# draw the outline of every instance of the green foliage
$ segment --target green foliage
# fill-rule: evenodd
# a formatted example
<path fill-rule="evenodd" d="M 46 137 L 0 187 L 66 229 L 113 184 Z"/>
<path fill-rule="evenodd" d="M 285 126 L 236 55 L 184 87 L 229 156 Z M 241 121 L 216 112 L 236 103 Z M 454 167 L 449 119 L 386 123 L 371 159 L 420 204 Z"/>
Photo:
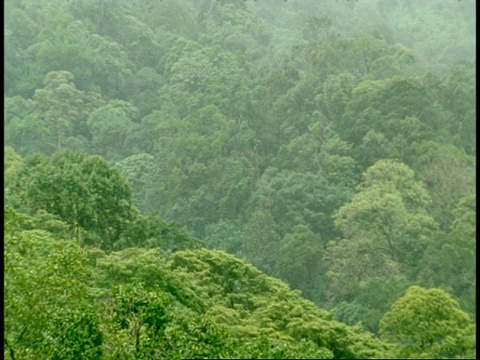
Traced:
<path fill-rule="evenodd" d="M 471 106 L 474 104 L 475 85 L 473 81 L 474 68 L 474 64 L 466 62 L 457 62 L 449 71 L 442 98 L 446 100 L 445 109 L 451 112 L 454 118 L 450 130 L 454 134 L 454 144 L 461 149 L 463 148 L 467 154 L 474 155 L 476 147 L 476 139 L 473 135 L 476 131 L 476 123 L 470 120 L 475 117 L 475 107 Z"/>
<path fill-rule="evenodd" d="M 446 130 L 453 121 L 452 116 L 440 106 L 436 98 L 420 80 L 395 77 L 379 80 L 365 80 L 352 90 L 352 99 L 349 103 L 340 121 L 334 125 L 344 139 L 360 146 L 356 157 L 364 166 L 369 166 L 381 158 L 399 159 L 406 162 L 411 154 L 411 148 L 420 140 L 432 140 L 440 143 L 449 140 L 451 133 Z M 382 152 L 377 151 L 379 146 Z"/>
<path fill-rule="evenodd" d="M 38 117 L 33 114 L 30 114 L 23 118 L 14 117 L 10 123 L 5 129 L 5 142 L 15 148 L 21 154 L 26 155 L 35 152 L 40 152 L 50 154 L 52 151 L 52 137 L 49 129 Z"/>
<path fill-rule="evenodd" d="M 475 174 L 471 165 L 474 160 L 463 151 L 452 145 L 446 145 L 442 146 L 436 143 L 426 142 L 417 150 L 416 163 L 416 167 L 420 168 L 419 176 L 423 181 L 427 188 L 432 199 L 431 209 L 431 213 L 437 218 L 443 229 L 448 228 L 454 220 L 453 211 L 456 204 L 461 198 L 474 191 L 474 186 Z"/>
<path fill-rule="evenodd" d="M 132 197 L 137 206 L 141 209 L 146 199 L 146 190 L 152 186 L 154 169 L 154 157 L 147 153 L 141 153 L 139 154 L 132 155 L 116 163 L 115 166 L 125 177 L 131 185 L 132 189 Z"/>
<path fill-rule="evenodd" d="M 241 102 L 247 100 L 243 96 L 247 96 L 245 82 L 245 71 L 241 69 L 237 59 L 229 52 L 218 46 L 209 48 L 200 46 L 197 42 L 179 38 L 173 45 L 166 56 L 163 71 L 167 78 L 167 84 L 158 91 L 161 100 L 168 103 L 168 107 L 174 111 L 181 118 L 191 115 L 206 105 L 216 105 L 220 111 L 228 116 L 238 116 L 238 107 L 242 106 Z"/>
<path fill-rule="evenodd" d="M 421 276 L 424 281 L 432 281 L 440 287 L 445 287 L 456 295 L 461 305 L 473 316 L 476 312 L 475 299 L 476 277 L 475 251 L 476 247 L 476 221 L 475 217 L 476 211 L 476 195 L 472 194 L 461 199 L 454 210 L 455 221 L 446 234 L 433 238 L 422 262 L 424 264 Z"/>
<path fill-rule="evenodd" d="M 421 184 L 414 180 L 414 172 L 402 163 L 385 160 L 381 160 L 367 170 L 363 175 L 363 182 L 357 187 L 358 191 L 350 203 L 342 206 L 335 216 L 335 224 L 353 246 L 358 246 L 362 243 L 372 249 L 368 250 L 364 247 L 365 256 L 372 256 L 371 252 L 378 252 L 380 256 L 387 255 L 392 261 L 409 266 L 415 264 L 422 255 L 427 237 L 435 228 L 436 224 L 426 211 L 430 200 L 426 191 Z"/>
<path fill-rule="evenodd" d="M 129 93 L 127 99 L 132 104 L 140 111 L 140 117 L 142 118 L 159 109 L 160 105 L 158 102 L 157 90 L 162 86 L 162 78 L 153 67 L 143 67 L 126 79 L 125 80 L 125 87 L 129 89 Z"/>
<path fill-rule="evenodd" d="M 425 289 L 418 286 L 411 286 L 405 296 L 396 301 L 391 310 L 386 313 L 380 324 L 380 332 L 385 339 L 396 344 L 399 351 L 401 357 L 441 358 L 451 358 L 461 356 L 475 356 L 475 327 L 466 313 L 461 310 L 457 302 L 441 289 Z"/>
<path fill-rule="evenodd" d="M 78 90 L 73 82 L 74 78 L 73 73 L 66 71 L 51 71 L 45 77 L 43 89 L 36 89 L 31 99 L 25 100 L 19 96 L 8 98 L 9 109 L 6 113 L 6 142 L 12 145 L 20 152 L 26 154 L 34 152 L 41 152 L 49 154 L 64 147 L 87 149 L 90 135 L 86 126 L 86 119 L 91 111 L 103 103 L 101 96 L 94 92 L 87 92 Z"/>
<path fill-rule="evenodd" d="M 11 192 L 10 188 L 14 182 L 15 178 L 15 174 L 17 170 L 22 163 L 23 159 L 21 155 L 17 154 L 13 148 L 9 146 L 4 146 L 4 188 L 5 194 L 4 203 L 10 203 L 14 201 L 11 197 Z"/>
<path fill-rule="evenodd" d="M 159 351 L 155 349 L 155 345 L 163 337 L 166 326 L 170 319 L 166 309 L 169 298 L 161 295 L 160 292 L 151 291 L 147 292 L 142 288 L 142 284 L 129 285 L 123 286 L 118 286 L 113 288 L 112 301 L 113 299 L 112 309 L 108 309 L 113 313 L 113 322 L 119 327 L 120 331 L 124 330 L 129 334 L 126 343 L 121 344 L 127 349 L 131 347 L 134 349 L 133 354 L 134 358 L 151 357 L 156 357 Z"/>
<path fill-rule="evenodd" d="M 187 231 L 176 222 L 165 222 L 160 216 L 151 214 L 145 216 L 138 214 L 133 221 L 129 222 L 128 227 L 123 231 L 121 239 L 114 246 L 116 249 L 130 247 L 154 248 L 159 247 L 165 252 L 173 252 L 179 250 L 183 250 L 197 248 L 201 246 L 202 242 L 196 238 L 192 237 Z"/>
<path fill-rule="evenodd" d="M 88 119 L 87 124 L 90 133 L 92 137 L 92 145 L 95 152 L 102 155 L 107 159 L 113 161 L 117 161 L 132 154 L 132 134 L 136 132 L 138 113 L 137 109 L 127 102 L 115 100 L 103 106 L 98 108 L 92 112 Z"/>
<path fill-rule="evenodd" d="M 365 280 L 359 281 L 354 287 L 352 291 L 353 295 L 349 302 L 343 301 L 336 308 L 334 319 L 345 323 L 352 326 L 361 323 L 363 329 L 378 335 L 379 323 L 385 312 L 389 310 L 395 301 L 402 295 L 411 283 L 402 275 L 393 275 L 388 278 L 374 275 Z"/>
<path fill-rule="evenodd" d="M 259 332 L 275 338 L 300 340 L 302 338 L 311 339 L 317 346 L 329 349 L 337 357 L 378 356 L 386 351 L 379 342 L 368 336 L 364 337 L 356 330 L 350 329 L 339 323 L 333 322 L 327 312 L 316 308 L 314 304 L 299 297 L 298 292 L 290 291 L 285 283 L 267 277 L 254 268 L 231 256 L 224 253 L 203 250 L 187 253 L 177 252 L 173 257 L 172 265 L 184 267 L 188 274 L 193 277 L 200 276 L 204 279 L 212 279 L 214 283 L 222 286 L 207 290 L 208 296 L 214 300 L 219 301 L 223 306 L 238 310 L 240 316 L 230 317 L 231 325 L 235 324 L 234 329 L 241 331 L 247 336 L 256 336 L 252 332 L 255 328 L 248 329 L 247 325 L 254 324 L 264 331 Z M 208 282 L 198 282 L 201 287 L 209 286 Z M 346 349 L 347 343 L 354 344 L 351 348 Z M 330 328 L 330 331 L 319 330 L 323 327 Z M 243 294 L 251 294 L 248 297 L 239 296 Z M 306 321 L 311 321 L 310 325 L 305 325 Z M 274 333 L 284 331 L 284 335 Z M 346 336 L 352 340 L 341 339 Z"/>
<path fill-rule="evenodd" d="M 331 216 L 340 205 L 352 197 L 351 190 L 345 185 L 354 181 L 347 176 L 353 176 L 350 171 L 353 166 L 350 158 L 340 156 L 325 154 L 318 160 L 322 167 L 316 172 L 305 172 L 285 170 L 279 170 L 275 168 L 268 168 L 257 183 L 257 188 L 252 197 L 252 203 L 256 205 L 256 211 L 262 211 L 271 216 L 277 227 L 277 232 L 283 236 L 298 224 L 304 224 L 308 226 L 315 232 L 326 238 L 331 238 L 334 232 Z M 336 177 L 346 177 L 341 181 L 337 181 Z"/>
<path fill-rule="evenodd" d="M 88 292 L 87 283 L 92 274 L 91 270 L 87 265 L 87 259 L 84 253 L 75 242 L 57 239 L 50 233 L 42 230 L 22 230 L 14 225 L 23 223 L 22 217 L 8 207 L 5 212 L 6 233 L 5 238 L 5 341 L 11 358 L 37 358 L 46 356 L 53 359 L 75 359 L 85 356 L 92 359 L 102 359 L 102 336 L 97 315 Z"/>
<path fill-rule="evenodd" d="M 322 296 L 325 292 L 325 279 L 323 275 L 325 271 L 325 266 L 320 260 L 323 256 L 323 244 L 319 236 L 312 232 L 307 226 L 302 225 L 298 225 L 281 240 L 283 244 L 279 251 L 278 260 L 275 266 L 274 275 L 282 279 L 292 286 L 292 288 L 301 289 L 304 296 L 309 299 L 322 300 Z"/>
<path fill-rule="evenodd" d="M 176 252 L 166 261 L 157 250 L 126 249 L 121 252 L 97 256 L 96 269 L 100 272 L 96 286 L 105 289 L 114 286 L 112 303 L 107 300 L 104 321 L 108 324 L 107 346 L 116 354 L 128 352 L 126 344 L 132 344 L 131 349 L 136 348 L 139 354 L 143 351 L 159 351 L 163 356 L 212 357 L 241 357 L 246 356 L 282 358 L 294 356 L 301 358 L 307 356 L 318 358 L 328 358 L 331 352 L 341 354 L 343 350 L 335 348 L 341 344 L 340 337 L 348 334 L 354 342 L 366 342 L 366 349 L 355 345 L 348 351 L 349 357 L 363 353 L 374 354 L 385 350 L 380 343 L 360 337 L 359 332 L 332 321 L 328 313 L 315 307 L 313 303 L 301 299 L 298 292 L 292 292 L 285 283 L 266 276 L 254 267 L 231 255 L 217 251 L 201 250 Z M 326 338 L 319 333 L 313 342 L 298 341 L 304 337 L 294 328 L 290 331 L 287 325 L 296 319 L 300 319 L 310 313 L 309 319 L 331 327 L 333 332 Z M 147 336 L 151 322 L 157 318 L 163 329 Z M 109 292 L 102 291 L 102 299 L 110 298 Z M 161 347 L 151 347 L 161 341 Z M 324 344 L 320 350 L 318 343 Z"/>
<path fill-rule="evenodd" d="M 251 259 L 252 263 L 264 271 L 273 271 L 274 261 L 277 257 L 281 237 L 277 230 L 277 226 L 271 214 L 264 211 L 257 211 L 252 214 L 250 219 L 244 226 L 242 234 L 242 244 L 241 253 L 246 257 Z M 275 256 L 271 257 L 273 253 Z"/>
<path fill-rule="evenodd" d="M 89 245 L 94 245 L 105 248 L 110 248 L 119 238 L 128 221 L 132 219 L 135 211 L 131 204 L 131 191 L 129 185 L 121 175 L 102 158 L 68 150 L 57 153 L 50 158 L 38 154 L 27 157 L 22 165 L 18 170 L 12 189 L 21 207 L 31 213 L 41 209 L 58 217 L 69 225 L 73 236 Z M 88 236 L 84 237 L 80 235 L 82 230 L 89 231 Z"/>
<path fill-rule="evenodd" d="M 253 13 L 245 9 L 245 4 L 241 4 L 241 1 L 236 1 L 236 4 L 225 4 L 225 0 L 221 6 L 215 4 L 208 14 L 203 13 L 200 24 L 203 28 L 202 41 L 208 45 L 221 44 L 223 48 L 227 49 L 245 61 L 254 61 L 262 56 L 262 48 L 268 45 L 272 38 L 272 31 L 267 23 Z"/>
<path fill-rule="evenodd" d="M 9 256 L 26 269 L 8 268 L 5 273 L 21 275 L 13 283 L 21 307 L 9 318 L 5 356 L 20 358 L 56 357 L 124 359 L 152 358 L 179 359 L 187 357 L 260 358 L 398 357 L 402 346 L 391 348 L 361 329 L 377 334 L 380 319 L 411 284 L 442 289 L 454 298 L 473 318 L 476 314 L 475 293 L 475 74 L 474 1 L 343 1 L 146 0 L 139 2 L 104 0 L 62 1 L 6 0 L 5 5 L 5 129 L 4 203 L 26 214 L 8 212 L 5 221 L 10 242 L 8 253 L 14 255 L 11 240 L 45 242 L 45 250 Z M 83 281 L 76 301 L 62 299 L 60 285 L 53 286 L 46 275 L 56 253 L 49 243 L 65 241 L 83 246 L 66 251 L 95 275 Z M 471 336 L 455 335 L 411 356 L 473 356 Z M 40 302 L 52 295 L 36 284 L 52 287 L 70 313 Z M 15 324 L 33 323 L 26 341 Z M 148 318 L 163 323 L 157 332 Z M 231 254 L 202 249 L 203 243 L 211 249 L 224 250 Z M 36 313 L 27 313 L 29 298 Z M 248 265 L 232 255 L 236 254 L 254 265 Z M 9 294 L 9 309 L 17 304 Z M 280 277 L 286 284 L 267 275 Z"/>

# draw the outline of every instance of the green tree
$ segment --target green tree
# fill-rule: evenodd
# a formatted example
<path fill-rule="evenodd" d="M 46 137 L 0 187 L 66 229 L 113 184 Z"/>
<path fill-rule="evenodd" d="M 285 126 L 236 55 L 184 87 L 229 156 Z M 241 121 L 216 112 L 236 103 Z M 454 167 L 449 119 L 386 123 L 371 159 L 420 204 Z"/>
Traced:
<path fill-rule="evenodd" d="M 472 135 L 476 133 L 476 109 L 474 99 L 474 95 L 476 92 L 476 85 L 473 79 L 475 72 L 475 62 L 468 62 L 460 61 L 452 66 L 447 76 L 441 97 L 444 102 L 444 108 L 452 113 L 454 119 L 450 125 L 450 131 L 454 134 L 454 144 L 458 147 L 465 150 L 466 154 L 474 155 L 476 148 L 476 138 Z"/>
<path fill-rule="evenodd" d="M 334 354 L 338 357 L 381 356 L 387 354 L 387 347 L 358 328 L 353 329 L 345 325 L 331 320 L 332 315 L 300 297 L 300 291 L 291 291 L 286 283 L 267 276 L 251 265 L 225 252 L 200 249 L 175 252 L 164 258 L 160 249 L 148 249 L 131 248 L 108 254 L 96 250 L 92 255 L 96 272 L 95 283 L 103 299 L 102 316 L 105 333 L 104 345 L 113 359 L 117 355 L 135 352 L 136 333 L 138 336 L 138 349 L 160 358 L 204 357 L 309 358 L 329 358 Z M 166 327 L 149 337 L 150 326 L 146 319 L 151 315 Z M 134 345 L 129 348 L 123 344 Z M 149 310 L 148 304 L 154 305 Z"/>
<path fill-rule="evenodd" d="M 155 158 L 151 155 L 147 153 L 139 153 L 127 157 L 122 160 L 115 163 L 115 167 L 124 175 L 131 185 L 132 189 L 132 195 L 134 202 L 139 209 L 143 211 L 148 210 L 153 210 L 145 207 L 149 191 L 154 186 Z"/>
<path fill-rule="evenodd" d="M 242 241 L 241 237 L 242 233 L 242 222 L 238 220 L 223 220 L 223 219 L 206 227 L 205 244 L 210 248 L 225 251 L 234 254 L 239 253 L 242 246 Z"/>
<path fill-rule="evenodd" d="M 334 123 L 334 129 L 342 139 L 351 143 L 360 150 L 355 153 L 355 158 L 365 167 L 370 166 L 380 159 L 381 154 L 378 150 L 378 146 L 386 154 L 383 158 L 399 159 L 412 165 L 412 148 L 420 141 L 435 141 L 441 143 L 450 141 L 452 132 L 447 131 L 452 121 L 452 115 L 444 109 L 436 99 L 437 97 L 429 91 L 429 87 L 420 79 L 410 79 L 398 77 L 379 80 L 365 80 L 352 90 L 351 98 L 342 117 Z"/>
<path fill-rule="evenodd" d="M 448 231 L 432 238 L 427 249 L 421 264 L 422 268 L 420 275 L 421 279 L 426 283 L 432 282 L 437 286 L 448 290 L 457 297 L 460 303 L 470 314 L 474 316 L 476 312 L 475 300 L 476 278 L 476 240 L 476 194 L 471 194 L 461 199 L 457 204 L 453 212 L 454 222 Z"/>
<path fill-rule="evenodd" d="M 277 231 L 278 227 L 270 213 L 261 210 L 253 212 L 249 220 L 244 226 L 242 234 L 242 247 L 240 253 L 248 259 L 256 266 L 266 272 L 272 273 L 274 265 L 277 259 L 278 255 L 279 246 L 281 242 L 281 237 Z"/>
<path fill-rule="evenodd" d="M 274 275 L 289 283 L 292 288 L 302 290 L 303 296 L 319 303 L 323 300 L 322 296 L 325 291 L 325 267 L 322 262 L 323 258 L 323 244 L 319 236 L 315 234 L 305 225 L 297 225 L 290 233 L 286 234 L 282 240 L 282 244 L 279 250 L 278 259 L 275 265 Z"/>
<path fill-rule="evenodd" d="M 26 358 L 76 359 L 80 358 L 101 359 L 103 338 L 99 325 L 99 320 L 89 292 L 89 281 L 92 275 L 85 252 L 75 242 L 61 239 L 46 231 L 38 230 L 22 230 L 21 225 L 28 217 L 14 212 L 8 206 L 5 210 L 5 276 L 4 280 L 5 290 L 5 333 L 4 337 L 5 355 L 9 355 L 11 359 Z"/>
<path fill-rule="evenodd" d="M 9 146 L 5 146 L 4 149 L 4 188 L 7 189 L 11 185 L 14 180 L 15 173 L 19 166 L 23 160 L 22 156 L 15 152 L 13 148 Z"/>
<path fill-rule="evenodd" d="M 22 119 L 14 117 L 8 126 L 5 130 L 5 142 L 15 148 L 20 154 L 27 155 L 36 152 L 41 152 L 47 154 L 51 154 L 55 149 L 54 143 L 55 139 L 46 124 L 36 116 L 32 114 Z"/>
<path fill-rule="evenodd" d="M 330 352 L 338 358 L 387 356 L 387 347 L 369 334 L 364 333 L 358 328 L 352 328 L 331 320 L 332 314 L 317 307 L 311 302 L 302 298 L 299 291 L 291 291 L 286 283 L 267 276 L 251 265 L 224 252 L 200 249 L 192 251 L 177 252 L 172 256 L 171 268 L 177 273 L 182 272 L 189 278 L 197 278 L 198 293 L 203 293 L 219 306 L 210 308 L 209 313 L 222 323 L 227 323 L 240 339 L 242 343 L 255 341 L 264 335 L 288 344 L 301 342 L 301 339 L 309 339 L 317 348 L 316 357 L 324 358 Z M 215 279 L 208 283 L 207 279 Z M 311 357 L 313 352 L 307 352 Z"/>
<path fill-rule="evenodd" d="M 165 34 L 168 30 L 168 34 L 173 34 L 192 39 L 199 33 L 197 17 L 197 12 L 195 8 L 198 4 L 187 0 L 181 0 L 179 1 L 164 1 L 160 2 L 152 1 L 136 4 L 130 10 L 154 31 L 155 39 L 160 43 L 163 36 L 159 35 L 160 33 Z"/>
<path fill-rule="evenodd" d="M 51 158 L 37 154 L 27 157 L 17 172 L 15 182 L 12 186 L 12 191 L 18 202 L 27 211 L 32 213 L 39 209 L 43 209 L 49 213 L 57 216 L 71 226 L 72 236 L 90 245 L 108 248 L 118 239 L 128 223 L 133 217 L 136 211 L 132 206 L 130 186 L 117 170 L 110 166 L 103 158 L 67 150 L 55 153 Z M 84 238 L 85 234 L 81 234 L 84 230 L 89 232 L 88 238 Z"/>
<path fill-rule="evenodd" d="M 203 47 L 199 43 L 181 38 L 179 38 L 171 47 L 165 57 L 162 74 L 166 77 L 166 84 L 160 88 L 159 93 L 160 100 L 163 104 L 162 109 L 167 106 L 174 115 L 182 119 L 187 116 L 193 116 L 200 108 L 215 106 L 221 113 L 230 118 L 242 118 L 245 109 L 245 105 L 249 103 L 251 98 L 246 80 L 246 71 L 233 54 L 217 45 L 212 47 Z"/>
<path fill-rule="evenodd" d="M 208 105 L 181 120 L 175 115 L 169 113 L 164 109 L 153 113 L 142 120 L 142 137 L 145 141 L 145 150 L 154 154 L 154 164 L 149 171 L 152 177 L 151 185 L 146 191 L 143 209 L 160 209 L 161 215 L 168 219 L 175 219 L 186 224 L 197 236 L 204 237 L 206 226 L 222 219 L 229 219 L 243 216 L 257 176 L 256 163 L 258 156 L 254 150 L 254 136 L 244 124 L 237 124 L 222 113 L 217 106 Z"/>
<path fill-rule="evenodd" d="M 129 247 L 156 248 L 160 248 L 164 254 L 180 250 L 194 249 L 202 246 L 203 242 L 198 239 L 191 236 L 185 228 L 180 226 L 176 221 L 168 222 L 165 221 L 158 215 L 151 214 L 145 215 L 138 214 L 133 221 L 130 222 L 123 232 L 120 240 L 115 244 L 115 248 L 118 249 Z"/>
<path fill-rule="evenodd" d="M 130 60 L 123 46 L 119 43 L 114 41 L 109 37 L 105 37 L 95 33 L 89 36 L 88 43 L 91 53 L 90 57 L 91 67 L 91 82 L 95 87 L 99 88 L 104 96 L 109 99 L 120 98 L 124 99 L 128 96 L 128 80 L 132 77 L 135 66 Z"/>
<path fill-rule="evenodd" d="M 364 280 L 357 281 L 352 291 L 352 297 L 340 302 L 336 305 L 334 319 L 352 326 L 356 325 L 360 323 L 365 331 L 378 335 L 379 323 L 384 314 L 388 311 L 396 300 L 405 293 L 406 289 L 412 284 L 404 275 L 392 275 L 389 277 L 382 276 L 378 271 L 374 275 Z M 356 274 L 352 274 L 351 281 Z"/>
<path fill-rule="evenodd" d="M 28 4 L 28 11 L 38 25 L 38 30 L 34 43 L 25 49 L 21 73 L 15 82 L 18 88 L 27 96 L 31 96 L 34 90 L 40 87 L 42 79 L 50 72 L 63 70 L 73 74 L 80 89 L 85 90 L 95 90 L 94 81 L 92 70 L 95 66 L 95 52 L 88 42 L 90 33 L 86 24 L 69 14 L 66 8 L 67 3 L 55 3 L 47 2 L 40 8 Z"/>
<path fill-rule="evenodd" d="M 114 327 L 120 335 L 116 338 L 117 342 L 114 346 L 122 348 L 115 353 L 109 356 L 132 356 L 135 358 L 158 358 L 163 352 L 161 347 L 159 347 L 164 337 L 165 330 L 170 319 L 167 309 L 171 299 L 158 290 L 146 290 L 141 283 L 139 284 L 129 284 L 122 286 L 115 286 L 112 290 L 112 302 L 110 308 L 106 307 L 105 311 L 110 313 Z"/>
<path fill-rule="evenodd" d="M 4 38 L 5 44 L 5 76 L 5 92 L 7 96 L 22 90 L 18 85 L 18 78 L 24 75 L 23 72 L 22 60 L 28 47 L 34 43 L 39 27 L 29 16 L 24 10 L 18 7 L 13 7 L 10 4 L 6 5 L 8 15 L 5 18 L 7 23 L 5 29 L 5 34 Z M 28 95 L 22 92 L 22 95 Z"/>
<path fill-rule="evenodd" d="M 66 145 L 66 137 L 74 135 L 81 135 L 85 137 L 89 137 L 89 135 L 85 130 L 86 121 L 90 112 L 95 107 L 102 103 L 101 97 L 97 94 L 83 92 L 78 90 L 73 82 L 74 78 L 73 74 L 67 71 L 55 71 L 47 74 L 44 81 L 45 85 L 45 89 L 37 89 L 32 99 L 35 110 L 38 115 L 45 123 L 49 130 L 51 135 L 55 142 L 51 144 L 55 150 L 61 150 Z"/>
<path fill-rule="evenodd" d="M 375 77 L 385 77 L 389 75 L 393 75 L 391 67 L 389 66 L 391 62 L 391 50 L 384 40 L 369 36 L 361 35 L 354 38 L 349 49 L 349 57 L 353 63 L 349 67 L 350 69 L 354 69 L 365 77 L 371 74 Z"/>
<path fill-rule="evenodd" d="M 32 101 L 28 99 L 26 99 L 21 96 L 17 95 L 12 97 L 5 97 L 4 116 L 4 123 L 5 127 L 9 125 L 14 117 L 17 117 L 21 119 L 32 113 L 34 109 Z"/>
<path fill-rule="evenodd" d="M 404 164 L 388 160 L 382 160 L 367 169 L 352 201 L 342 206 L 335 215 L 335 226 L 343 233 L 343 238 L 330 243 L 325 255 L 329 264 L 330 294 L 337 300 L 351 297 L 354 284 L 348 279 L 352 276 L 363 281 L 371 277 L 387 279 L 396 274 L 402 273 L 413 280 L 419 272 L 418 264 L 428 243 L 428 239 L 437 226 L 426 210 L 430 200 L 422 184 L 415 180 L 413 171 Z"/>
<path fill-rule="evenodd" d="M 9 204 L 15 203 L 15 199 L 12 191 L 12 186 L 14 185 L 15 181 L 16 172 L 23 162 L 23 158 L 10 146 L 5 146 L 4 149 L 4 205 Z"/>
<path fill-rule="evenodd" d="M 385 314 L 380 324 L 380 334 L 386 340 L 395 344 L 401 357 L 440 358 L 468 357 L 475 356 L 476 343 L 475 338 L 475 327 L 468 315 L 460 309 L 458 302 L 441 289 L 427 289 L 417 286 L 411 286 L 403 297 L 397 300 L 390 311 Z"/>
<path fill-rule="evenodd" d="M 112 161 L 118 161 L 132 154 L 134 150 L 132 140 L 138 126 L 138 111 L 132 104 L 119 100 L 112 100 L 107 104 L 94 110 L 90 115 L 87 122 L 88 129 L 92 135 L 92 145 L 95 152 Z"/>
<path fill-rule="evenodd" d="M 331 305 L 339 304 L 343 301 L 348 302 L 353 302 L 358 294 L 358 286 L 363 282 L 367 282 L 371 279 L 381 279 L 385 282 L 392 277 L 399 276 L 401 272 L 397 263 L 390 258 L 383 248 L 373 240 L 357 237 L 354 239 L 343 239 L 329 242 L 325 248 L 323 259 L 327 268 L 326 276 L 328 280 L 326 295 L 327 303 Z"/>
<path fill-rule="evenodd" d="M 453 145 L 449 144 L 442 145 L 437 143 L 427 142 L 421 144 L 416 152 L 415 163 L 415 168 L 419 169 L 417 173 L 429 191 L 432 201 L 430 210 L 444 230 L 449 228 L 454 220 L 453 210 L 460 199 L 474 191 L 475 178 L 474 163 L 474 159 Z"/>
<path fill-rule="evenodd" d="M 358 77 L 349 72 L 346 72 L 336 75 L 329 76 L 326 80 L 323 86 L 323 91 L 317 96 L 316 100 L 320 107 L 322 113 L 331 123 L 336 121 L 342 117 L 348 104 L 351 100 L 352 96 L 352 91 L 359 82 Z"/>
<path fill-rule="evenodd" d="M 352 181 L 350 177 L 353 164 L 351 158 L 340 156 L 323 154 L 317 157 L 323 166 L 318 172 L 308 172 L 281 170 L 271 167 L 267 169 L 257 183 L 255 191 L 251 196 L 251 211 L 259 211 L 268 212 L 277 225 L 277 230 L 282 237 L 294 227 L 299 224 L 305 224 L 314 232 L 320 235 L 325 242 L 334 237 L 335 233 L 331 215 L 346 201 L 351 200 L 352 192 L 349 186 Z M 339 162 L 331 161 L 338 158 Z"/>
<path fill-rule="evenodd" d="M 198 23 L 203 31 L 202 40 L 210 46 L 221 44 L 223 48 L 235 54 L 238 59 L 243 62 L 257 62 L 262 55 L 262 49 L 269 45 L 273 35 L 270 25 L 261 17 L 254 12 L 246 10 L 246 5 L 237 0 L 233 1 L 231 0 L 216 4 L 212 2 L 208 5 L 204 3 L 204 7 L 208 6 L 210 9 L 206 11 L 199 10 L 199 19 Z"/>
<path fill-rule="evenodd" d="M 150 67 L 143 67 L 129 77 L 125 81 L 125 87 L 129 89 L 127 98 L 130 103 L 137 107 L 140 113 L 140 118 L 143 118 L 156 110 L 159 110 L 161 106 L 158 101 L 159 99 L 158 91 L 163 84 L 163 80 L 156 70 Z"/>

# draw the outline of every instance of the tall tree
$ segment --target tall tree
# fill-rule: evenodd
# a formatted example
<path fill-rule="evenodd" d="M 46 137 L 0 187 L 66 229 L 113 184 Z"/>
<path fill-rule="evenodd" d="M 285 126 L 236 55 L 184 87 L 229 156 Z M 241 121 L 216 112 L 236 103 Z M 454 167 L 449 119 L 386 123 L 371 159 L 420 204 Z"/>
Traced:
<path fill-rule="evenodd" d="M 68 150 L 55 153 L 51 158 L 37 154 L 27 157 L 22 166 L 18 169 L 15 182 L 12 186 L 13 194 L 24 209 L 32 213 L 40 209 L 57 216 L 71 226 L 72 236 L 89 245 L 93 245 L 103 248 L 110 248 L 114 242 L 118 240 L 128 221 L 134 217 L 136 211 L 132 204 L 130 186 L 117 170 L 108 164 L 103 158 Z M 89 234 L 86 239 L 84 231 L 88 230 Z"/>
<path fill-rule="evenodd" d="M 413 171 L 404 164 L 387 160 L 381 160 L 367 170 L 363 175 L 363 180 L 357 188 L 357 193 L 350 202 L 343 205 L 335 215 L 335 225 L 343 233 L 343 238 L 331 243 L 326 253 L 329 264 L 329 274 L 331 281 L 331 293 L 338 301 L 340 292 L 345 298 L 351 297 L 353 284 L 348 285 L 348 277 L 354 275 L 359 280 L 366 280 L 370 277 L 379 277 L 385 279 L 402 272 L 413 280 L 418 272 L 418 264 L 422 257 L 428 242 L 428 237 L 436 227 L 434 220 L 429 216 L 426 210 L 430 200 L 428 194 L 422 185 L 415 180 Z"/>
<path fill-rule="evenodd" d="M 461 199 L 457 204 L 453 212 L 454 220 L 452 225 L 447 231 L 436 236 L 431 239 L 423 260 L 420 264 L 421 269 L 420 278 L 426 283 L 432 283 L 439 287 L 447 289 L 456 296 L 463 308 L 473 315 L 476 313 L 475 299 L 476 281 L 476 239 L 476 194 L 471 194 Z"/>
<path fill-rule="evenodd" d="M 86 128 L 86 121 L 91 111 L 96 107 L 102 105 L 103 101 L 99 94 L 80 91 L 75 87 L 73 74 L 67 71 L 54 71 L 48 73 L 45 77 L 45 88 L 36 90 L 32 99 L 34 108 L 36 113 L 45 123 L 55 143 L 51 144 L 55 150 L 60 150 L 68 145 L 67 140 L 68 136 L 80 135 L 86 138 L 90 137 Z"/>
<path fill-rule="evenodd" d="M 458 148 L 450 144 L 441 145 L 437 143 L 427 142 L 421 144 L 416 151 L 415 166 L 418 170 L 419 177 L 425 184 L 432 199 L 431 212 L 435 217 L 443 230 L 448 229 L 454 221 L 454 216 L 452 211 L 461 198 L 473 192 L 475 182 L 474 159 L 466 154 L 465 151 Z"/>

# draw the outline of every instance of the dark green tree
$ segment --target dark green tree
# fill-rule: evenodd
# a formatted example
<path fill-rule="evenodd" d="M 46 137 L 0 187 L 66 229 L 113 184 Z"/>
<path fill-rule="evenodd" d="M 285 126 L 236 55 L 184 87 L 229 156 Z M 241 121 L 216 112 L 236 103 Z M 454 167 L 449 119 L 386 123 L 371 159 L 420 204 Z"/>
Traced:
<path fill-rule="evenodd" d="M 303 296 L 317 303 L 320 303 L 325 300 L 323 295 L 326 289 L 325 285 L 326 280 L 324 275 L 326 271 L 323 261 L 323 244 L 319 236 L 315 234 L 305 225 L 297 225 L 292 231 L 284 236 L 279 252 L 278 257 L 273 274 L 287 282 L 294 289 L 302 290 Z"/>

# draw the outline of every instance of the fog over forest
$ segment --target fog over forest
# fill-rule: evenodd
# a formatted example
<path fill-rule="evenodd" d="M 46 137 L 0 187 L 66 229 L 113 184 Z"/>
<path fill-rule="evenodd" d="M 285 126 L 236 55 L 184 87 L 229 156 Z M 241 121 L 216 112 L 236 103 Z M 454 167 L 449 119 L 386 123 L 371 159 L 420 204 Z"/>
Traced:
<path fill-rule="evenodd" d="M 4 263 L 4 355 L 6 359 L 34 359 L 339 358 L 476 358 L 476 102 L 476 3 L 469 0 L 6 0 L 4 35 Z"/>

